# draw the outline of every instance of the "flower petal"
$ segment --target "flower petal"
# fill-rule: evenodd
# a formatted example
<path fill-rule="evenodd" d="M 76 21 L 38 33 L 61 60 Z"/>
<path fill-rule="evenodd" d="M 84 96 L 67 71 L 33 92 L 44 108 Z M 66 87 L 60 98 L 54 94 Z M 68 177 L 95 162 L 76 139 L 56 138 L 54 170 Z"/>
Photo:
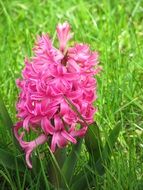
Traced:
<path fill-rule="evenodd" d="M 68 41 L 72 38 L 72 34 L 70 32 L 70 25 L 66 22 L 62 24 L 58 24 L 57 29 L 57 35 L 59 40 L 60 46 L 60 50 L 63 52 L 65 48 Z"/>
<path fill-rule="evenodd" d="M 58 115 L 55 115 L 54 119 L 55 129 L 57 131 L 61 131 L 59 130 L 63 129 L 63 123 L 61 119 Z"/>
<path fill-rule="evenodd" d="M 56 146 L 56 134 L 53 134 L 52 140 L 51 143 L 51 151 L 54 152 L 55 152 Z"/>
<path fill-rule="evenodd" d="M 22 132 L 19 136 L 18 131 L 22 126 L 23 122 L 18 122 L 14 127 L 14 133 L 16 138 L 19 142 L 21 146 L 24 150 L 26 154 L 26 162 L 29 168 L 32 168 L 32 166 L 30 158 L 32 152 L 37 146 L 42 144 L 46 142 L 47 140 L 47 136 L 44 134 L 42 134 L 35 139 L 29 142 L 23 140 L 24 134 L 26 133 Z"/>
<path fill-rule="evenodd" d="M 49 118 L 44 117 L 41 122 L 41 126 L 43 130 L 46 134 L 51 134 L 52 135 L 53 134 L 55 130 L 51 123 L 48 119 Z"/>
<path fill-rule="evenodd" d="M 65 131 L 62 131 L 61 134 L 64 138 L 73 143 L 76 144 L 76 142 L 77 142 L 75 138 L 74 138 L 69 134 Z"/>

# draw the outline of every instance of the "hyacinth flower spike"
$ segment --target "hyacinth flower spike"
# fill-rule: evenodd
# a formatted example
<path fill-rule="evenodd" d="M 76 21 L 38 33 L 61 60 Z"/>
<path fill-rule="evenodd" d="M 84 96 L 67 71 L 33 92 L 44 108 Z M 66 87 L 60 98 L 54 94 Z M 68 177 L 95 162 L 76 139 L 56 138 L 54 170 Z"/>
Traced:
<path fill-rule="evenodd" d="M 48 142 L 52 152 L 54 152 L 58 148 L 63 148 L 70 143 L 76 144 L 77 140 L 77 137 L 84 137 L 88 128 L 89 124 L 93 123 L 94 115 L 96 110 L 92 103 L 96 100 L 96 82 L 95 75 L 99 72 L 98 61 L 98 52 L 92 52 L 87 44 L 76 44 L 71 47 L 67 44 L 72 37 L 70 30 L 70 25 L 66 22 L 62 24 L 58 24 L 57 29 L 57 35 L 59 42 L 59 49 L 53 46 L 51 38 L 46 34 L 38 37 L 33 49 L 34 55 L 31 59 L 25 58 L 25 66 L 22 72 L 22 79 L 17 79 L 17 85 L 20 90 L 19 98 L 16 106 L 17 110 L 17 116 L 19 120 L 14 127 L 14 132 L 15 136 L 26 155 L 26 162 L 29 168 L 32 168 L 31 157 L 32 152 L 37 146 Z M 29 142 L 24 140 L 25 138 L 25 133 L 30 134 L 32 130 L 39 135 L 36 139 Z M 70 106 L 67 100 L 75 107 L 77 111 L 73 110 L 72 106 Z M 79 124 L 81 128 L 77 128 Z M 81 118 L 78 113 L 83 117 Z"/>

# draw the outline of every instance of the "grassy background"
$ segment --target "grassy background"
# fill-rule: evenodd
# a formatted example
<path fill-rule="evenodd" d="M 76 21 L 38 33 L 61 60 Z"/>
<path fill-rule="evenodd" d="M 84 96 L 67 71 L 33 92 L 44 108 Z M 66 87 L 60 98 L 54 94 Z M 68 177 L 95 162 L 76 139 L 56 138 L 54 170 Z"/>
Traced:
<path fill-rule="evenodd" d="M 97 189 L 112 190 L 112 189 L 125 190 L 143 189 L 143 85 L 143 1 L 141 0 L 69 0 L 31 0 L 33 1 L 25 0 L 0 0 L 0 92 L 14 121 L 16 121 L 15 114 L 16 114 L 15 105 L 18 92 L 15 83 L 15 79 L 21 75 L 21 70 L 24 65 L 23 61 L 25 56 L 32 56 L 31 50 L 37 34 L 44 32 L 49 32 L 51 36 L 55 36 L 55 28 L 58 22 L 68 21 L 71 25 L 74 32 L 74 41 L 90 43 L 91 47 L 99 52 L 100 56 L 100 64 L 103 69 L 101 73 L 98 77 L 98 100 L 96 104 L 99 110 L 95 118 L 99 124 L 104 138 L 108 135 L 108 131 L 120 121 L 122 126 L 122 130 L 112 160 L 110 169 L 107 169 L 104 182 L 101 186 L 100 182 Z M 10 140 L 10 136 L 5 134 L 7 133 L 5 127 L 0 122 L 0 146 L 5 146 Z M 4 177 L 0 177 L 1 181 L 5 180 Z M 86 158 L 81 158 L 81 163 Z"/>

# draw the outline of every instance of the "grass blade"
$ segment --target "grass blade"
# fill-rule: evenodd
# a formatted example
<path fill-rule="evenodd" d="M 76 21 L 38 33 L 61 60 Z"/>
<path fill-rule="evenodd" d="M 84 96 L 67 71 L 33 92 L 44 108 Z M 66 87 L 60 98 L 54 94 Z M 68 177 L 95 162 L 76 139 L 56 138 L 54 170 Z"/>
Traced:
<path fill-rule="evenodd" d="M 59 190 L 62 186 L 62 189 L 65 189 L 70 190 L 69 186 L 66 180 L 66 178 L 60 167 L 61 165 L 61 163 L 57 163 L 60 161 L 55 157 L 58 155 L 53 154 L 50 149 L 48 145 L 48 149 L 50 154 L 51 163 L 50 164 L 50 168 L 49 166 L 50 170 L 49 169 L 50 173 L 50 180 L 54 187 Z M 59 153 L 58 154 L 59 156 Z"/>
<path fill-rule="evenodd" d="M 23 162 L 20 158 L 16 158 L 15 155 L 14 155 L 11 153 L 4 150 L 0 148 L 0 165 L 5 166 L 3 167 L 8 168 L 12 170 L 16 170 L 16 169 L 18 166 L 18 170 L 22 172 L 25 172 L 26 167 L 25 166 Z M 17 163 L 17 167 L 16 166 Z"/>
<path fill-rule="evenodd" d="M 109 164 L 110 162 L 110 158 L 112 154 L 113 150 L 114 147 L 118 137 L 121 130 L 121 125 L 119 124 L 113 128 L 110 133 L 106 141 L 106 143 L 104 147 L 102 152 L 102 156 L 96 163 L 96 168 L 99 174 L 102 175 L 103 175 L 105 171 L 104 166 L 105 165 Z"/>

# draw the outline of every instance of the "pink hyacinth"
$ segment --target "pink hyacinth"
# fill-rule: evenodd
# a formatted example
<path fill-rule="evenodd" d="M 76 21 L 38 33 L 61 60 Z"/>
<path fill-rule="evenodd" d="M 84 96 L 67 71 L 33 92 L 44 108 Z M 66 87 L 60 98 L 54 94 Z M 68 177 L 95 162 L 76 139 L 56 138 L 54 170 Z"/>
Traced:
<path fill-rule="evenodd" d="M 51 40 L 48 35 L 38 36 L 37 41 L 33 50 L 35 55 L 30 59 L 25 59 L 25 67 L 22 73 L 22 79 L 17 79 L 17 85 L 20 89 L 19 100 L 17 104 L 18 118 L 21 120 L 14 126 L 14 132 L 15 136 L 26 153 L 26 161 L 29 168 L 32 168 L 32 164 L 30 158 L 32 152 L 37 146 L 46 142 L 50 143 L 51 151 L 54 152 L 56 147 L 63 148 L 70 142 L 75 144 L 77 142 L 76 138 L 84 136 L 87 130 L 89 124 L 93 123 L 93 118 L 96 110 L 93 105 L 93 103 L 96 99 L 96 81 L 94 77 L 100 69 L 97 67 L 98 61 L 98 56 L 97 52 L 92 52 L 87 44 L 76 44 L 72 47 L 67 47 L 67 42 L 71 39 L 72 35 L 70 32 L 70 25 L 67 23 L 57 25 L 57 34 L 59 42 L 59 49 L 54 47 Z M 34 131 L 39 136 L 30 142 L 24 141 L 25 132 L 30 134 L 30 131 Z M 20 134 L 19 129 L 24 129 Z M 80 112 L 81 118 L 79 115 Z"/>

